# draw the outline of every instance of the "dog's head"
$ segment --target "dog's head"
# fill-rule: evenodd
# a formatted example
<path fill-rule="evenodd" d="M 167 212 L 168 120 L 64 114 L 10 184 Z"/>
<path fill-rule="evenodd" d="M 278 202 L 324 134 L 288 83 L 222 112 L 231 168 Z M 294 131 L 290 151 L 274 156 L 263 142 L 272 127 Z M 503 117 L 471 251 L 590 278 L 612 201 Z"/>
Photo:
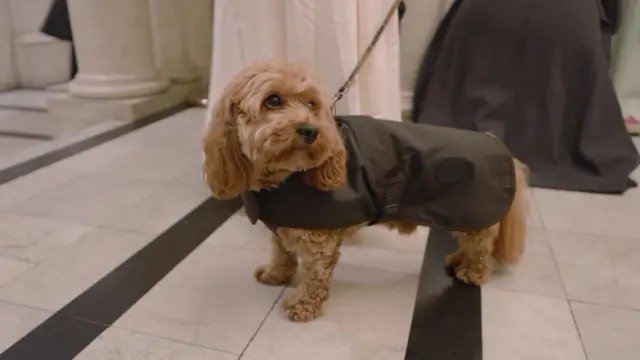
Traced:
<path fill-rule="evenodd" d="M 204 139 L 205 162 L 204 167 L 205 178 L 217 198 L 232 198 L 245 191 L 276 186 L 293 172 L 302 171 L 307 183 L 323 190 L 330 190 L 343 186 L 346 180 L 345 167 L 346 156 L 343 143 L 324 94 L 319 86 L 299 64 L 272 62 L 264 62 L 252 65 L 238 73 L 226 87 L 215 106 L 212 120 Z"/>

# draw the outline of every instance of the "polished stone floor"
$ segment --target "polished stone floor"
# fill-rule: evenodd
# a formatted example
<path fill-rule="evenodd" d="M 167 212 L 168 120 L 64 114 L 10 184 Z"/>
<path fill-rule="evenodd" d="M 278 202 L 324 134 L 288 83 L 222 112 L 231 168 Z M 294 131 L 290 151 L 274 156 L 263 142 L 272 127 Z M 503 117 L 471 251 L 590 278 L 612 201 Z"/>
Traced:
<path fill-rule="evenodd" d="M 229 218 L 146 292 L 119 317 L 76 353 L 79 360 L 298 360 L 404 360 L 427 237 L 426 228 L 411 238 L 403 238 L 374 227 L 367 229 L 345 247 L 344 256 L 336 272 L 332 296 L 324 317 L 307 324 L 295 324 L 285 320 L 279 304 L 291 290 L 257 284 L 251 276 L 255 267 L 268 259 L 268 230 L 259 225 L 251 226 L 241 211 Z M 204 111 L 192 108 L 0 185 L 0 353 L 30 339 L 24 336 L 47 325 L 45 321 L 103 279 L 112 280 L 114 269 L 155 240 L 211 196 L 200 175 L 202 157 L 199 150 Z M 484 360 L 637 360 L 640 350 L 640 190 L 635 189 L 620 197 L 535 189 L 533 193 L 534 213 L 532 217 L 529 250 L 522 266 L 496 275 L 482 290 L 482 351 Z M 120 293 L 113 292 L 92 300 L 103 307 L 119 306 Z M 164 245 L 181 248 L 179 236 Z M 144 276 L 153 266 L 131 270 Z M 41 359 L 63 359 L 53 355 Z M 68 331 L 61 324 L 57 332 Z M 185 228 L 198 225 L 184 222 Z M 185 231 L 185 241 L 193 235 Z M 0 360 L 12 359 L 5 353 Z"/>

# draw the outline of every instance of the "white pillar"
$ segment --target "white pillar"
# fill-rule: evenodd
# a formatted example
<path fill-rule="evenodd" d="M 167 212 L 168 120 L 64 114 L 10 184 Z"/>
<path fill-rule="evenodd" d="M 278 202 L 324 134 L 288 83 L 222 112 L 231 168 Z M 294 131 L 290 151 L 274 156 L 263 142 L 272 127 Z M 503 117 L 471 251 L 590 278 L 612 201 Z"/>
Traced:
<path fill-rule="evenodd" d="M 204 83 L 208 84 L 209 80 L 211 64 L 213 40 L 213 22 L 214 0 L 192 0 L 184 3 L 187 8 L 187 27 L 189 54 L 191 61 L 195 66 Z"/>
<path fill-rule="evenodd" d="M 78 61 L 79 72 L 69 86 L 70 94 L 77 97 L 109 99 L 141 97 L 161 92 L 168 88 L 169 81 L 155 68 L 150 21 L 149 0 L 68 0 L 71 22 Z"/>
<path fill-rule="evenodd" d="M 18 85 L 18 81 L 16 69 L 16 65 L 14 59 L 14 47 L 13 43 L 14 39 L 14 33 L 12 28 L 11 9 L 10 3 L 8 1 L 0 0 L 0 50 L 0 76 L 0 91 L 2 91 L 16 87 Z"/>
<path fill-rule="evenodd" d="M 197 79 L 199 74 L 195 66 L 191 61 L 189 54 L 189 46 L 188 29 L 189 23 L 188 12 L 193 12 L 194 1 L 170 0 L 150 0 L 151 22 L 154 52 L 156 59 L 156 64 L 161 70 L 165 74 L 171 78 L 174 82 L 181 83 L 186 83 L 191 82 Z M 203 9 L 195 9 L 195 11 L 207 11 Z"/>

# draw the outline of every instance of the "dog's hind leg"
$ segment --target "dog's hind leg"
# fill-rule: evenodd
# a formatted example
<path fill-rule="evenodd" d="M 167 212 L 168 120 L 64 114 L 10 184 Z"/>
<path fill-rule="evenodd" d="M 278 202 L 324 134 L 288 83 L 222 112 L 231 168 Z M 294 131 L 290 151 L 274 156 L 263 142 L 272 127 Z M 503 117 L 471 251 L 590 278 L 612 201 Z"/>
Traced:
<path fill-rule="evenodd" d="M 296 254 L 286 249 L 280 236 L 274 233 L 271 238 L 272 246 L 272 250 L 271 261 L 268 265 L 264 265 L 257 268 L 254 275 L 259 282 L 268 285 L 284 285 L 289 283 L 295 275 L 298 263 Z"/>
<path fill-rule="evenodd" d="M 480 285 L 486 282 L 491 274 L 493 258 L 492 256 L 494 245 L 499 233 L 499 223 L 490 227 L 472 232 L 460 232 L 456 233 L 459 245 L 457 251 L 447 256 L 446 261 L 447 265 L 451 271 L 452 275 L 464 283 L 472 285 Z"/>

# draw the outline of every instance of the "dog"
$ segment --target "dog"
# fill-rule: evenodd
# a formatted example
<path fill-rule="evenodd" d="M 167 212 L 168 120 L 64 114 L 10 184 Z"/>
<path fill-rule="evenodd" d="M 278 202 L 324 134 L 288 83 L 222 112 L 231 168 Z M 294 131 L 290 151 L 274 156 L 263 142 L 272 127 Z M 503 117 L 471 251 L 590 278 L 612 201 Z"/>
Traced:
<path fill-rule="evenodd" d="M 342 241 L 365 226 L 372 225 L 369 210 L 378 208 L 345 189 L 369 174 L 353 176 L 356 150 L 350 152 L 343 129 L 332 113 L 327 98 L 321 88 L 303 67 L 294 63 L 268 61 L 253 64 L 239 72 L 226 87 L 214 107 L 212 120 L 207 129 L 203 142 L 205 157 L 203 169 L 205 179 L 217 199 L 229 199 L 242 196 L 253 223 L 260 218 L 271 230 L 272 255 L 269 264 L 256 268 L 255 277 L 260 283 L 271 285 L 286 285 L 297 275 L 298 285 L 295 294 L 284 302 L 285 315 L 292 321 L 309 321 L 321 315 L 329 294 L 333 271 L 338 262 Z M 443 160 L 435 173 L 443 180 L 435 191 L 424 190 L 428 197 L 416 193 L 410 198 L 426 203 L 437 194 L 448 194 L 447 206 L 461 218 L 479 217 L 482 221 L 466 221 L 459 224 L 475 224 L 470 227 L 459 226 L 442 216 L 434 223 L 450 230 L 457 238 L 460 247 L 447 257 L 446 262 L 455 277 L 466 284 L 480 285 L 486 282 L 495 264 L 517 264 L 525 249 L 527 206 L 527 167 L 508 153 L 496 139 L 481 133 L 433 127 L 430 131 L 438 134 L 430 139 L 438 142 L 446 133 L 465 138 L 464 143 L 482 140 L 482 148 L 494 147 L 507 156 L 496 173 L 467 167 L 465 162 Z M 502 188 L 493 192 L 503 205 L 497 206 L 491 221 L 482 217 L 493 198 L 483 197 L 488 191 L 476 191 L 474 197 L 447 182 L 450 177 L 468 183 L 468 178 L 486 177 L 486 183 L 493 183 L 493 175 L 510 173 Z M 389 161 L 389 165 L 400 164 L 383 175 L 395 179 L 407 172 L 418 171 L 429 162 L 416 163 L 413 152 Z M 378 214 L 375 222 L 401 234 L 412 234 L 421 223 Z M 331 207 L 336 197 L 357 199 L 358 209 L 365 209 L 361 219 L 356 211 L 316 210 L 326 205 Z M 383 133 L 400 122 L 372 120 L 368 122 L 359 120 L 350 122 L 351 127 L 381 127 Z M 465 157 L 469 152 L 464 146 L 443 144 L 455 157 Z M 267 201 L 274 209 L 256 210 L 255 196 L 271 197 Z M 305 208 L 321 212 L 324 216 L 298 216 Z M 284 189 L 293 188 L 306 190 L 304 195 L 288 195 Z M 426 125 L 411 124 L 415 127 L 402 133 L 406 138 Z M 392 147 L 397 142 L 394 138 L 387 146 Z"/>

